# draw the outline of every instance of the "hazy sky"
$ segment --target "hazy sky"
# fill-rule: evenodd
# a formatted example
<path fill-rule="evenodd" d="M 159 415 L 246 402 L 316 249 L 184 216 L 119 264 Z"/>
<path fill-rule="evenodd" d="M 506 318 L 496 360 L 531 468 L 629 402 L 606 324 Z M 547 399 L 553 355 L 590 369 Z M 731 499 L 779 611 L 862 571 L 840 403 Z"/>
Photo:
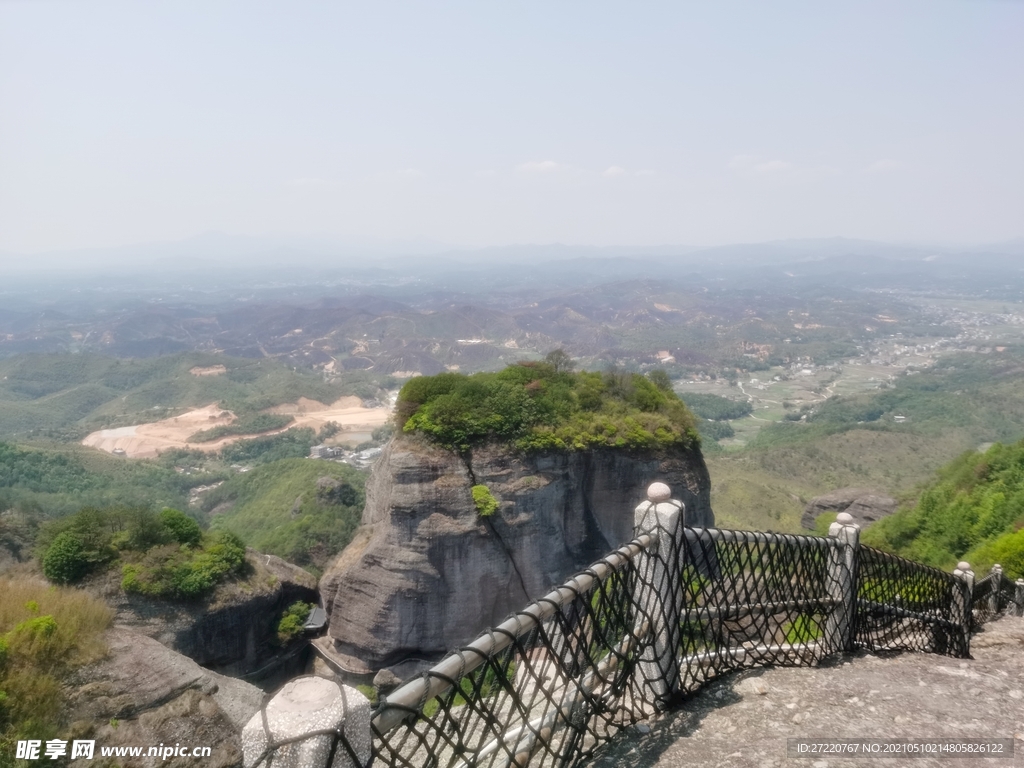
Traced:
<path fill-rule="evenodd" d="M 898 2 L 464 2 L 147 1 L 135 2 L 0 0 L 0 251 L 90 247 L 184 238 L 212 229 L 236 234 L 301 233 L 359 240 L 425 240 L 465 246 L 556 242 L 602 245 L 709 244 L 795 237 L 841 236 L 938 242 L 994 241 L 1024 235 L 1024 3 L 994 0 Z"/>

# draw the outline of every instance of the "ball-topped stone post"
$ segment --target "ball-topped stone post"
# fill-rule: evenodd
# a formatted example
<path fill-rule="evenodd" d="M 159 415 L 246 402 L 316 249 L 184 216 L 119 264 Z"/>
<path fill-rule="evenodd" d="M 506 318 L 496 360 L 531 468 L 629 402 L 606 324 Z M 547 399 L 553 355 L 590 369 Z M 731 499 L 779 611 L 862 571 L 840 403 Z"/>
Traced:
<path fill-rule="evenodd" d="M 684 539 L 682 533 L 685 511 L 684 503 L 671 498 L 671 489 L 664 482 L 654 482 L 647 488 L 647 499 L 636 507 L 634 515 L 634 537 L 650 536 L 652 540 L 636 558 L 637 580 L 635 599 L 638 609 L 636 632 L 645 632 L 653 641 L 645 645 L 637 669 L 640 684 L 659 708 L 665 707 L 680 692 L 681 676 L 677 651 L 679 646 L 683 601 L 681 570 Z"/>
<path fill-rule="evenodd" d="M 993 565 L 990 571 L 990 585 L 991 589 L 988 602 L 988 611 L 993 614 L 998 614 L 1000 606 L 1000 594 L 1002 589 L 1003 569 L 999 563 Z"/>
<path fill-rule="evenodd" d="M 958 629 L 957 635 L 958 645 L 956 649 L 956 655 L 962 657 L 969 656 L 970 641 L 972 626 L 973 594 L 975 575 L 968 561 L 960 561 L 953 573 L 955 580 L 951 610 L 951 620 Z"/>
<path fill-rule="evenodd" d="M 1020 617 L 1024 617 L 1024 578 L 1018 578 L 1015 582 L 1015 589 L 1013 615 Z"/>
<path fill-rule="evenodd" d="M 825 622 L 825 640 L 835 652 L 845 652 L 854 650 L 854 619 L 856 607 L 856 569 L 859 550 L 859 527 L 849 513 L 841 512 L 829 528 L 829 536 L 837 541 L 830 554 L 827 589 L 830 598 L 835 602 Z"/>
<path fill-rule="evenodd" d="M 371 753 L 370 703 L 363 694 L 352 688 L 321 677 L 303 676 L 288 682 L 251 719 L 242 732 L 243 758 L 244 768 L 360 768 L 368 763 Z"/>

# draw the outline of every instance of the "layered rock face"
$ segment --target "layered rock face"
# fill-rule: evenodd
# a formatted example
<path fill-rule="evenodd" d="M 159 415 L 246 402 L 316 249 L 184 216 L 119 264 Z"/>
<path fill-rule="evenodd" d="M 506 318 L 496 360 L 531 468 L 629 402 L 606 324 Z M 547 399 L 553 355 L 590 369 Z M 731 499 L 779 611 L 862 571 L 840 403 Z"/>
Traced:
<path fill-rule="evenodd" d="M 415 437 L 402 436 L 390 442 L 373 469 L 360 532 L 320 580 L 321 595 L 330 613 L 329 634 L 337 660 L 350 672 L 363 674 L 411 660 L 431 660 L 470 640 L 488 626 L 493 626 L 575 572 L 632 538 L 633 508 L 644 498 L 647 485 L 656 480 L 669 483 L 675 497 L 686 503 L 686 525 L 713 526 L 708 472 L 699 450 L 679 451 L 667 455 L 607 449 L 522 455 L 500 446 L 483 447 L 466 459 Z M 479 516 L 471 494 L 473 485 L 486 485 L 500 505 L 490 517 Z"/>
<path fill-rule="evenodd" d="M 800 523 L 803 527 L 810 530 L 815 529 L 815 521 L 818 516 L 827 512 L 846 512 L 852 515 L 855 523 L 863 528 L 895 511 L 898 504 L 896 500 L 880 492 L 869 489 L 849 487 L 837 490 L 827 494 L 813 498 L 806 507 Z"/>

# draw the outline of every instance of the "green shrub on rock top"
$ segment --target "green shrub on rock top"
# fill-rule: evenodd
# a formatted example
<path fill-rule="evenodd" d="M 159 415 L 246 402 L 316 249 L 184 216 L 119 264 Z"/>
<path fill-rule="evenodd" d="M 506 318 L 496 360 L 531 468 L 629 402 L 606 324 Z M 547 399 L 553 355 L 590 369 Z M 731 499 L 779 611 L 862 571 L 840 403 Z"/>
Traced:
<path fill-rule="evenodd" d="M 52 582 L 63 585 L 77 582 L 92 572 L 118 568 L 121 573 L 121 586 L 124 591 L 165 598 L 190 599 L 201 597 L 222 581 L 243 571 L 245 567 L 245 544 L 236 536 L 227 532 L 204 533 L 196 521 L 179 511 L 168 508 L 159 513 L 140 507 L 117 507 L 105 509 L 88 508 L 45 527 L 40 542 L 40 558 L 44 575 Z"/>
<path fill-rule="evenodd" d="M 638 449 L 661 449 L 699 445 L 695 418 L 660 376 L 652 380 L 640 374 L 615 371 L 603 373 L 569 371 L 565 365 L 549 361 L 516 364 L 496 373 L 461 374 L 449 373 L 411 379 L 400 391 L 395 415 L 404 432 L 422 434 L 449 449 L 466 452 L 474 445 L 493 440 L 509 442 L 522 450 L 581 450 L 601 446 Z"/>
<path fill-rule="evenodd" d="M 159 516 L 162 525 L 169 530 L 174 539 L 181 544 L 192 546 L 198 545 L 202 538 L 202 532 L 197 522 L 178 510 L 167 508 L 162 511 Z"/>

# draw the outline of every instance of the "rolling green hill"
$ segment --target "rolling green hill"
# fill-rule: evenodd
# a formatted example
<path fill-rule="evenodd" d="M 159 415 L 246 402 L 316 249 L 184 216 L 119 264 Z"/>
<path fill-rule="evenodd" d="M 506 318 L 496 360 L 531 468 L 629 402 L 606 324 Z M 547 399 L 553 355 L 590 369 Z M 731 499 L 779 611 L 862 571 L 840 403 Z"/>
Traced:
<path fill-rule="evenodd" d="M 93 430 L 156 421 L 187 409 L 217 403 L 241 416 L 303 397 L 328 403 L 350 393 L 369 398 L 379 394 L 374 378 L 366 372 L 348 372 L 337 382 L 327 382 L 322 375 L 309 370 L 297 370 L 271 359 L 256 360 L 192 353 L 145 359 L 116 359 L 93 354 L 23 355 L 0 360 L 0 439 L 51 439 L 76 442 Z M 222 375 L 195 376 L 190 369 L 222 365 L 227 369 Z"/>
<path fill-rule="evenodd" d="M 16 506 L 33 512 L 42 517 L 57 517 L 77 511 L 85 506 L 104 507 L 122 505 L 162 508 L 166 506 L 183 509 L 187 507 L 189 489 L 229 476 L 227 472 L 213 465 L 187 474 L 175 470 L 173 457 L 166 457 L 159 460 L 127 461 L 90 449 L 73 446 L 46 449 L 30 448 L 0 442 L 0 511 Z"/>
<path fill-rule="evenodd" d="M 719 524 L 755 529 L 799 531 L 799 517 L 809 498 L 845 486 L 871 487 L 912 502 L 924 484 L 933 481 L 934 473 L 959 454 L 993 442 L 1012 443 L 1024 437 L 1024 390 L 1018 383 L 1024 376 L 1024 352 L 1012 349 L 1002 356 L 950 355 L 925 372 L 897 379 L 893 387 L 853 397 L 834 397 L 808 410 L 808 420 L 775 422 L 762 427 L 742 450 L 724 452 L 705 450 L 712 482 L 712 502 Z M 906 420 L 897 424 L 895 415 L 905 416 Z"/>
<path fill-rule="evenodd" d="M 334 462 L 305 459 L 287 459 L 262 465 L 249 472 L 233 477 L 222 485 L 203 495 L 201 507 L 210 518 L 212 530 L 229 530 L 237 534 L 249 545 L 261 551 L 277 555 L 317 572 L 323 569 L 329 559 L 348 544 L 359 522 L 363 507 L 365 475 L 352 467 Z M 339 486 L 317 486 L 321 477 L 338 480 Z"/>

